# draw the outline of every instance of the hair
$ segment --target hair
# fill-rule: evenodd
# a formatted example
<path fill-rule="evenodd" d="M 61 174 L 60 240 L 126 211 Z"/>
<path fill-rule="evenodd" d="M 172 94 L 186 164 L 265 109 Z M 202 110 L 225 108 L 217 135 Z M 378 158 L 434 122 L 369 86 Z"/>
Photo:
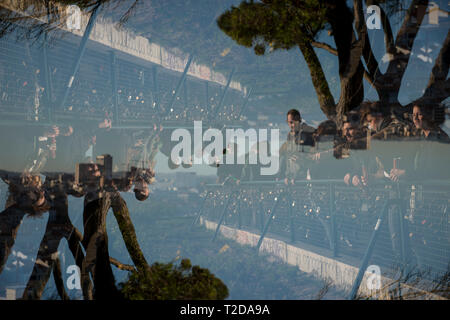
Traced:
<path fill-rule="evenodd" d="M 287 116 L 291 115 L 293 119 L 297 121 L 301 121 L 302 120 L 301 115 L 299 111 L 295 109 L 292 109 L 287 112 Z"/>
<path fill-rule="evenodd" d="M 327 120 L 319 124 L 318 128 L 316 129 L 315 134 L 317 137 L 325 135 L 336 135 L 337 133 L 337 127 L 336 123 L 332 120 Z"/>
<path fill-rule="evenodd" d="M 368 115 L 370 115 L 374 117 L 385 117 L 389 116 L 389 115 L 388 111 L 383 108 L 381 103 L 377 101 L 366 101 L 362 103 L 358 109 L 361 114 L 361 121 L 365 121 Z"/>
<path fill-rule="evenodd" d="M 142 201 L 146 200 L 149 196 L 149 192 L 148 194 L 146 194 L 140 190 L 135 188 L 134 191 L 135 197 L 138 201 Z"/>
<path fill-rule="evenodd" d="M 348 114 L 344 114 L 343 119 L 343 124 L 348 123 L 350 123 L 352 127 L 356 127 L 361 124 L 361 115 L 358 111 L 354 110 L 352 110 L 347 113 Z"/>
<path fill-rule="evenodd" d="M 422 104 L 416 103 L 412 105 L 411 112 L 412 115 L 414 107 L 418 107 L 423 117 L 423 119 L 422 120 L 426 128 L 433 129 L 435 129 L 440 126 L 438 124 L 434 119 L 434 115 L 435 111 L 434 108 L 430 108 Z"/>

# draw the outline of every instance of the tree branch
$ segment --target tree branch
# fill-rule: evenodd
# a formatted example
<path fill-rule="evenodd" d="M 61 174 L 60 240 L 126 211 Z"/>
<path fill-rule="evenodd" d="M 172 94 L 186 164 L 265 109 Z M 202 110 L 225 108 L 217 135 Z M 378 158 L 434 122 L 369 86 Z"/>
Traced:
<path fill-rule="evenodd" d="M 23 300 L 33 300 L 40 299 L 53 269 L 53 265 L 58 254 L 58 247 L 61 240 L 62 236 L 59 232 L 55 232 L 55 225 L 50 221 L 55 217 L 49 217 L 45 233 L 40 245 L 33 269 L 23 294 Z M 51 210 L 49 215 L 54 215 Z"/>
<path fill-rule="evenodd" d="M 395 43 L 395 49 L 393 53 L 393 57 L 388 66 L 385 74 L 380 81 L 385 84 L 389 84 L 389 91 L 388 97 L 383 97 L 390 102 L 394 102 L 398 101 L 398 93 L 400 89 L 402 79 L 405 71 L 408 65 L 409 60 L 414 41 L 417 35 L 426 12 L 426 8 L 428 4 L 428 0 L 413 0 L 408 10 L 404 21 L 398 33 Z"/>
<path fill-rule="evenodd" d="M 372 5 L 376 5 L 379 7 L 380 11 L 380 19 L 382 23 L 385 37 L 384 38 L 386 50 L 387 53 L 393 54 L 394 52 L 394 38 L 391 25 L 389 19 L 386 14 L 384 10 L 380 5 L 379 1 L 373 0 L 366 0 L 366 5 L 368 6 Z"/>
<path fill-rule="evenodd" d="M 329 119 L 333 119 L 336 114 L 336 105 L 333 97 L 330 90 L 324 73 L 320 62 L 313 48 L 310 43 L 305 42 L 298 45 L 308 66 L 313 84 L 318 98 L 320 107 L 322 111 Z"/>
<path fill-rule="evenodd" d="M 446 99 L 450 94 L 450 90 L 446 80 L 448 75 L 450 62 L 450 31 L 449 31 L 444 42 L 431 73 L 430 78 L 423 96 L 425 98 L 432 99 L 436 99 L 435 103 L 436 102 L 440 102 Z"/>
<path fill-rule="evenodd" d="M 355 2 L 354 8 L 355 14 L 358 18 L 360 25 L 357 29 L 359 31 L 358 34 L 359 39 L 362 39 L 364 36 L 363 50 L 362 54 L 366 64 L 367 68 L 364 72 L 364 76 L 367 81 L 378 91 L 377 80 L 381 75 L 378 62 L 375 57 L 373 53 L 367 31 L 367 27 L 365 23 L 360 21 L 364 21 L 364 15 L 362 6 L 360 2 Z M 375 1 L 366 1 L 367 5 L 371 5 Z"/>
<path fill-rule="evenodd" d="M 120 195 L 121 194 L 117 192 L 112 195 L 112 199 L 111 206 L 113 210 L 114 215 L 116 219 L 127 249 L 133 262 L 139 272 L 151 272 L 150 268 L 140 247 L 138 242 L 133 224 L 130 217 L 128 209 L 126 203 Z"/>
<path fill-rule="evenodd" d="M 338 51 L 336 49 L 325 43 L 313 41 L 312 40 L 311 45 L 314 47 L 323 49 L 331 53 L 332 54 L 337 56 L 338 55 Z"/>
<path fill-rule="evenodd" d="M 81 242 L 83 237 L 80 231 L 72 225 L 72 231 L 69 236 L 67 240 L 69 248 L 73 256 L 77 266 L 82 270 L 84 258 L 83 252 L 81 248 Z M 93 300 L 93 285 L 88 273 L 81 273 L 80 277 L 82 288 L 83 296 L 85 300 Z"/>
<path fill-rule="evenodd" d="M 357 14 L 353 14 L 345 2 L 338 1 L 334 9 L 330 11 L 328 18 L 331 25 L 338 54 L 340 85 L 340 96 L 336 108 L 338 126 L 340 124 L 344 114 L 360 105 L 363 99 L 364 95 L 363 79 L 364 73 L 364 67 L 361 61 L 362 51 L 365 40 L 363 24 L 365 23 L 364 18 Z M 354 31 L 353 18 L 355 21 L 355 26 L 358 33 L 364 35 L 357 39 Z M 362 6 L 361 0 L 355 0 L 354 7 Z"/>
<path fill-rule="evenodd" d="M 117 267 L 118 269 L 123 270 L 131 271 L 135 271 L 135 268 L 133 266 L 121 263 L 121 262 L 111 257 L 110 258 L 110 263 Z"/>
<path fill-rule="evenodd" d="M 110 299 L 116 299 L 120 298 L 120 293 L 115 285 L 115 281 L 110 262 L 108 247 L 108 238 L 106 228 L 106 218 L 108 211 L 111 206 L 111 198 L 109 193 L 103 192 L 97 197 L 98 193 L 92 194 L 87 194 L 85 200 L 85 205 L 83 215 L 84 231 L 83 244 L 86 249 L 86 255 L 82 265 L 82 275 L 87 275 L 90 271 L 93 277 L 94 289 L 94 298 L 97 300 Z"/>
<path fill-rule="evenodd" d="M 366 79 L 366 80 L 372 87 L 376 89 L 377 88 L 375 84 L 375 82 L 373 76 L 369 74 L 369 73 L 365 68 L 364 73 L 364 79 Z"/>
<path fill-rule="evenodd" d="M 11 250 L 14 245 L 18 230 L 20 226 L 25 215 L 23 211 L 11 206 L 0 213 L 0 272 L 1 273 L 4 267 L 11 252 Z"/>
<path fill-rule="evenodd" d="M 59 258 L 56 258 L 53 264 L 53 275 L 56 287 L 59 295 L 62 300 L 70 300 L 70 299 L 65 290 L 62 275 L 60 262 Z"/>

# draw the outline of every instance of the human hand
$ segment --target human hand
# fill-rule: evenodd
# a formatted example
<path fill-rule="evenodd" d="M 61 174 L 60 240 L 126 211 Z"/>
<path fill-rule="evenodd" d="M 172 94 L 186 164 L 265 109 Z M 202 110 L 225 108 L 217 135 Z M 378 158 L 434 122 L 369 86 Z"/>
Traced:
<path fill-rule="evenodd" d="M 345 184 L 349 185 L 350 183 L 350 173 L 348 173 L 344 176 L 344 180 Z"/>
<path fill-rule="evenodd" d="M 361 181 L 364 186 L 367 186 L 368 184 L 368 177 L 363 175 L 362 177 L 361 175 Z"/>
<path fill-rule="evenodd" d="M 355 175 L 354 175 L 352 179 L 352 183 L 355 187 L 360 185 L 361 183 L 361 181 L 359 177 Z"/>
<path fill-rule="evenodd" d="M 405 174 L 405 170 L 399 169 L 391 169 L 389 176 L 390 179 L 395 182 L 399 181 L 399 178 Z"/>
<path fill-rule="evenodd" d="M 292 155 L 289 159 L 289 160 L 294 162 L 298 160 L 298 156 L 296 155 Z"/>

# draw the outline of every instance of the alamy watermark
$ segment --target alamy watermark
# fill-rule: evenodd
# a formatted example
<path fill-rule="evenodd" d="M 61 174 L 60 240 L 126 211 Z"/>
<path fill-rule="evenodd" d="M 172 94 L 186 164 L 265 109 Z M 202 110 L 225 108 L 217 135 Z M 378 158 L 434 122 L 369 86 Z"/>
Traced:
<path fill-rule="evenodd" d="M 193 138 L 189 130 L 181 128 L 174 130 L 171 135 L 171 141 L 180 141 L 173 148 L 171 152 L 171 159 L 173 163 L 178 163 L 180 159 L 184 164 L 224 164 L 225 157 L 225 164 L 261 164 L 260 175 L 274 175 L 278 173 L 279 167 L 279 129 L 257 129 L 250 128 L 245 131 L 242 129 L 225 129 L 225 141 L 221 130 L 211 128 L 203 132 L 202 121 L 194 121 L 194 125 Z M 224 145 L 224 141 L 228 151 L 233 156 L 223 155 Z M 255 144 L 257 148 L 250 148 L 251 143 Z M 202 142 L 208 142 L 208 144 L 204 147 Z M 270 144 L 269 142 L 268 131 L 270 131 Z"/>
<path fill-rule="evenodd" d="M 367 29 L 372 30 L 376 29 L 377 30 L 381 30 L 381 10 L 379 6 L 375 5 L 371 5 L 366 8 L 366 23 Z M 428 23 L 430 24 L 439 25 L 439 17 L 448 17 L 448 12 L 444 10 L 440 9 L 440 8 L 436 2 L 430 2 L 427 7 Z"/>
<path fill-rule="evenodd" d="M 81 289 L 80 276 L 80 268 L 76 265 L 71 265 L 67 267 L 66 273 L 70 274 L 70 275 L 67 279 L 66 284 L 68 289 L 71 290 L 75 289 L 79 290 Z"/>
<path fill-rule="evenodd" d="M 381 270 L 379 266 L 377 265 L 371 265 L 367 267 L 366 272 L 367 273 L 369 273 L 369 277 L 368 275 L 366 283 L 368 289 L 371 290 L 377 290 L 381 289 Z"/>
<path fill-rule="evenodd" d="M 371 5 L 369 6 L 368 6 L 366 11 L 368 16 L 366 20 L 366 23 L 367 29 L 371 30 L 376 29 L 381 29 L 381 22 L 380 15 L 381 11 L 379 7 L 376 5 Z"/>

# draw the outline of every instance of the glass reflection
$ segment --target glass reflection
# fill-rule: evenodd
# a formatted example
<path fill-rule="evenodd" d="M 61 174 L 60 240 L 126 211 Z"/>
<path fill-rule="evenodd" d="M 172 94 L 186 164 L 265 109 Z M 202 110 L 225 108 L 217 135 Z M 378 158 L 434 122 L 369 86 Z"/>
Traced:
<path fill-rule="evenodd" d="M 370 264 L 381 266 L 386 278 L 419 270 L 420 277 L 439 284 L 440 289 L 428 293 L 448 297 L 448 269 L 450 254 L 448 204 L 450 188 L 448 117 L 449 19 L 443 4 L 437 6 L 442 14 L 436 21 L 427 1 L 226 1 L 225 7 L 217 2 L 197 4 L 172 1 L 165 4 L 152 1 L 58 1 L 44 3 L 4 1 L 0 2 L 0 173 L 5 197 L 0 219 L 0 287 L 12 282 L 12 262 L 21 227 L 29 216 L 47 219 L 37 251 L 17 297 L 24 299 L 49 298 L 44 294 L 52 275 L 59 299 L 74 298 L 66 284 L 66 265 L 61 259 L 62 238 L 67 242 L 70 258 L 79 269 L 78 299 L 120 299 L 134 297 L 127 289 L 134 277 L 124 278 L 121 269 L 145 282 L 156 267 L 150 264 L 148 242 L 153 243 L 151 234 L 140 229 L 152 225 L 153 215 L 133 223 L 133 210 L 154 211 L 177 207 L 177 218 L 190 218 L 189 227 L 180 232 L 193 237 L 211 230 L 212 245 L 233 228 L 238 240 L 293 264 L 278 242 L 322 254 L 333 263 L 340 259 L 363 272 Z M 247 139 L 244 153 L 238 143 L 225 140 L 229 128 L 280 130 L 279 169 L 275 175 L 262 175 L 261 155 L 274 144 L 267 141 Z M 202 121 L 203 129 L 218 129 L 224 138 L 220 154 L 206 154 L 203 149 L 196 151 L 194 121 Z M 191 154 L 174 155 L 173 130 L 183 128 L 191 135 Z M 356 273 L 352 281 L 339 289 L 339 297 L 355 298 L 362 281 Z M 80 7 L 81 29 L 72 29 L 67 23 L 67 3 Z M 377 6 L 380 26 L 368 23 L 368 6 Z M 110 210 L 118 226 L 114 229 L 106 222 Z M 209 164 L 196 162 L 199 158 L 218 160 Z M 82 213 L 71 203 L 82 201 Z M 227 297 L 220 281 L 220 298 Z M 304 58 L 298 71 L 298 53 Z M 118 276 L 127 283 L 119 285 Z M 225 284 L 235 283 L 227 277 Z M 172 230 L 159 230 L 165 235 Z"/>

